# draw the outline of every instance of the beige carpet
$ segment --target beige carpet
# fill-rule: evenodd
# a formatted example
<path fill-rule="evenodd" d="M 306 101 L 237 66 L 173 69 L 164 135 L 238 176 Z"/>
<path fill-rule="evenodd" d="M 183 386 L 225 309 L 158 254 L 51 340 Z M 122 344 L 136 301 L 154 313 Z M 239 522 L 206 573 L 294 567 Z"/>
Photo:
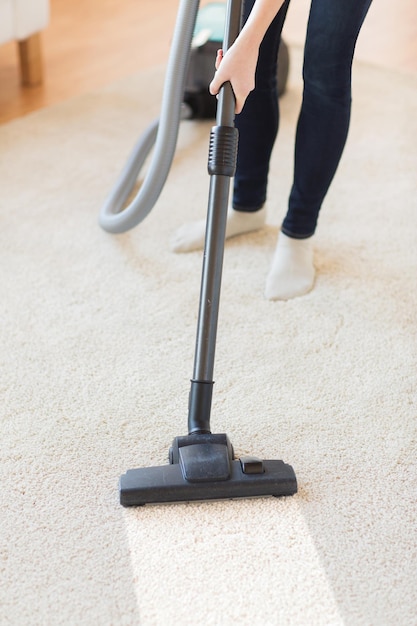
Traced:
<path fill-rule="evenodd" d="M 192 369 L 202 254 L 175 256 L 168 251 L 169 234 L 185 220 L 206 214 L 208 179 L 206 171 L 208 123 L 183 123 L 175 162 L 160 201 L 142 225 L 127 234 L 112 237 L 97 226 L 98 210 L 140 132 L 158 114 L 163 70 L 158 68 L 0 128 L 1 442 L 1 497 L 0 624 L 20 625 L 301 625 L 417 625 L 417 440 L 416 147 L 417 79 L 357 64 L 354 75 L 354 109 L 350 138 L 338 176 L 324 207 L 316 242 L 317 281 L 313 293 L 287 303 L 270 303 L 263 298 L 263 287 L 291 180 L 293 138 L 300 97 L 299 50 L 293 50 L 291 87 L 282 101 L 282 127 L 272 166 L 268 228 L 227 244 L 216 361 L 212 430 L 228 433 L 238 454 L 251 453 L 267 458 L 281 458 L 295 467 L 300 491 L 294 498 L 159 506 L 125 510 L 118 505 L 117 478 L 129 468 L 164 463 L 173 437 L 186 431 L 188 385 Z"/>

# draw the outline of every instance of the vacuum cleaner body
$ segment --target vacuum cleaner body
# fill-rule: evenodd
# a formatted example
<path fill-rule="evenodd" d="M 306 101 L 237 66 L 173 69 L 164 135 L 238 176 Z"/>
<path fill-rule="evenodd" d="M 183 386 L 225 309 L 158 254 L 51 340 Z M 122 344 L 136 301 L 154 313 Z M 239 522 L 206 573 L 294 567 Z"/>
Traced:
<path fill-rule="evenodd" d="M 214 73 L 214 62 L 218 48 L 223 48 L 224 29 L 226 14 L 226 2 L 212 2 L 199 9 L 194 30 L 189 63 L 186 79 L 184 95 L 184 103 L 188 109 L 188 114 L 190 118 L 208 119 L 215 118 L 216 114 L 217 100 L 210 95 L 208 88 Z M 285 92 L 289 73 L 289 53 L 287 45 L 282 39 L 279 49 L 277 63 L 277 88 L 279 97 Z"/>

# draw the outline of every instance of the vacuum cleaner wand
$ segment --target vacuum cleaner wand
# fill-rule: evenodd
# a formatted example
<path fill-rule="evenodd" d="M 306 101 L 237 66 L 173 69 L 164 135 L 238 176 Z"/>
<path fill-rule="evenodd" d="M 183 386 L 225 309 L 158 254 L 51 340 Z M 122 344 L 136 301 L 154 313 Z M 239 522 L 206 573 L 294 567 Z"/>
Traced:
<path fill-rule="evenodd" d="M 188 435 L 175 438 L 169 453 L 169 465 L 128 470 L 120 479 L 120 501 L 123 506 L 137 506 L 150 503 L 187 501 L 262 496 L 280 496 L 293 495 L 297 490 L 297 482 L 293 468 L 280 460 L 261 460 L 255 457 L 234 458 L 233 448 L 226 434 L 212 434 L 210 428 L 210 416 L 214 381 L 213 376 L 215 351 L 230 181 L 235 174 L 238 143 L 238 132 L 234 125 L 235 100 L 231 84 L 227 83 L 221 89 L 218 100 L 216 124 L 211 130 L 208 165 L 210 184 L 205 243 L 200 296 L 194 367 L 189 398 Z M 228 0 L 223 50 L 227 50 L 240 32 L 242 15 L 242 0 Z"/>

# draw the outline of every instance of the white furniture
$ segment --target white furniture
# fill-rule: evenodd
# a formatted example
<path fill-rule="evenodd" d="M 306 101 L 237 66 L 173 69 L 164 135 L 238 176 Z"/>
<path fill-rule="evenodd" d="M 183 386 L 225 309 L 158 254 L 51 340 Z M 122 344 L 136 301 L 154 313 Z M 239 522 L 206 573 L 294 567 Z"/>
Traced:
<path fill-rule="evenodd" d="M 15 40 L 18 44 L 22 83 L 26 85 L 36 85 L 42 81 L 42 62 L 40 33 L 47 25 L 49 21 L 49 0 L 0 0 L 0 45 L 9 41 Z"/>

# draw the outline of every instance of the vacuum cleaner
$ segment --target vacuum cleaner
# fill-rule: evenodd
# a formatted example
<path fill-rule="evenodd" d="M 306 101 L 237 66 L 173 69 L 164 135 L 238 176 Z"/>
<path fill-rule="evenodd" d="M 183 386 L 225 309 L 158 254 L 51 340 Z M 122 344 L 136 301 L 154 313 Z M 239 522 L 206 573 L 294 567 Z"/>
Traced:
<path fill-rule="evenodd" d="M 185 106 L 184 115 L 191 119 L 211 119 L 216 117 L 216 106 L 217 100 L 210 95 L 208 87 L 213 77 L 213 62 L 219 48 L 223 48 L 223 42 L 226 4 L 222 2 L 210 2 L 202 7 L 198 12 L 191 47 L 183 100 Z M 277 60 L 277 96 L 281 97 L 285 92 L 289 73 L 289 50 L 283 38 L 280 43 Z"/>
<path fill-rule="evenodd" d="M 235 98 L 229 82 L 221 88 L 217 103 L 216 124 L 211 130 L 209 144 L 208 171 L 210 178 L 207 218 L 193 374 L 188 403 L 188 435 L 175 437 L 169 452 L 169 463 L 163 466 L 143 467 L 129 470 L 119 478 L 120 504 L 127 507 L 161 503 L 199 501 L 266 496 L 289 496 L 297 493 L 297 481 L 293 468 L 281 460 L 263 460 L 254 456 L 235 457 L 233 447 L 227 435 L 211 433 L 210 419 L 214 381 L 213 376 L 227 212 L 230 182 L 235 173 L 238 142 L 238 132 L 234 125 Z M 224 52 L 230 47 L 240 31 L 242 19 L 242 0 L 228 0 L 226 13 L 223 46 Z M 176 31 L 176 37 L 183 37 L 184 19 L 187 23 L 186 31 L 191 37 L 196 15 L 190 16 L 189 0 L 183 0 L 179 15 L 180 26 Z M 124 230 L 143 218 L 148 207 L 140 212 L 139 220 L 137 212 L 131 211 L 121 225 L 112 227 Z M 154 125 L 139 145 L 147 147 L 157 131 Z M 124 170 L 132 177 L 139 163 L 134 158 Z M 182 99 L 184 86 L 184 81 L 179 88 L 179 104 Z M 176 80 L 168 68 L 168 83 Z M 120 188 L 113 197 L 113 203 L 121 197 Z M 176 119 L 180 118 L 180 103 L 175 110 Z M 153 184 L 144 182 L 147 195 Z M 186 67 L 184 66 L 181 80 L 185 81 Z M 174 58 L 177 44 L 174 37 Z M 163 137 L 169 129 L 163 128 Z"/>

